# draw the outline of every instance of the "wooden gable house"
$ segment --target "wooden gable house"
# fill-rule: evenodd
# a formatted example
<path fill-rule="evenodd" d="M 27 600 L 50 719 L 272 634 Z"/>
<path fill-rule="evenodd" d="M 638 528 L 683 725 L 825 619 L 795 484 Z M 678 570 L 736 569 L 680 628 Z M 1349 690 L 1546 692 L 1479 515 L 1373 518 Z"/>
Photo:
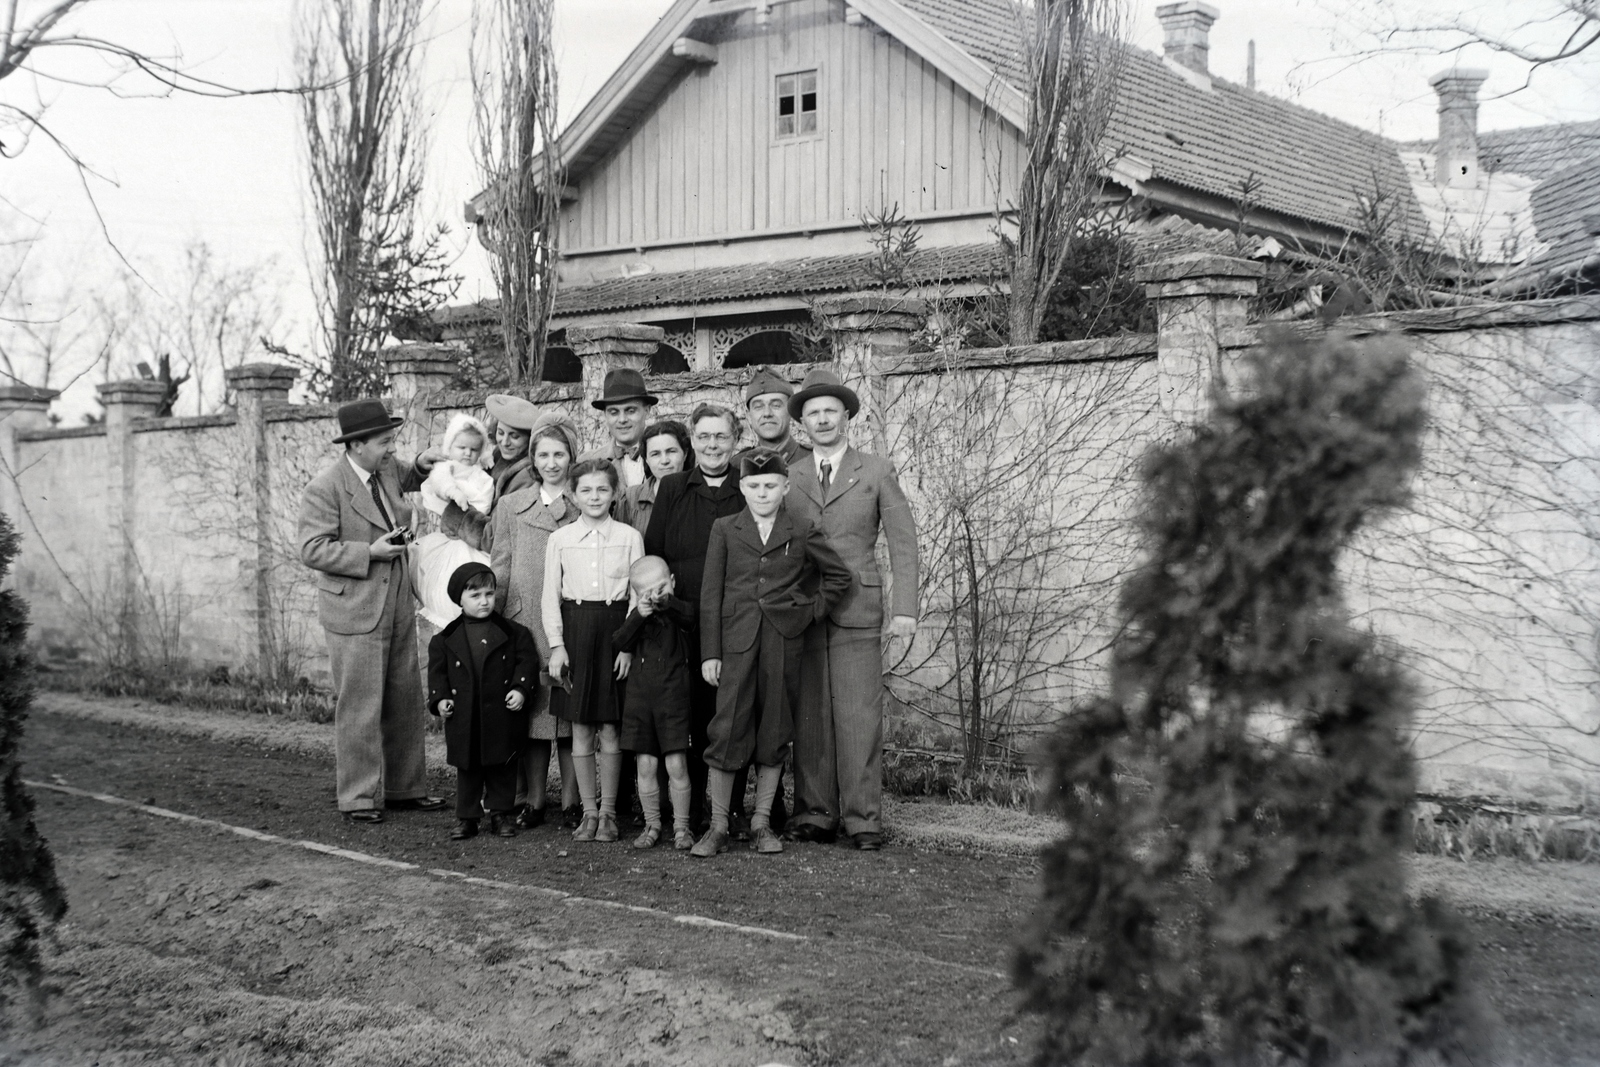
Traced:
<path fill-rule="evenodd" d="M 819 337 L 807 309 L 816 296 L 865 288 L 872 246 L 862 218 L 895 207 L 921 229 L 912 280 L 937 293 L 961 296 L 1004 284 L 997 258 L 996 223 L 1009 207 L 1022 155 L 1026 104 L 1017 72 L 1020 29 L 1013 0 L 678 0 L 563 133 L 559 145 L 566 176 L 560 243 L 560 279 L 547 379 L 576 380 L 577 366 L 555 331 L 605 320 L 661 325 L 668 333 L 656 370 L 708 369 L 807 359 L 805 339 Z M 1313 242 L 1338 241 L 1350 232 L 1358 198 L 1378 184 L 1408 196 L 1410 183 L 1393 143 L 1367 131 L 1209 74 L 1208 31 L 1218 11 L 1196 0 L 1159 7 L 1168 38 L 1163 56 L 1131 48 L 1107 145 L 1106 197 L 1139 199 L 1147 217 L 1172 216 L 1228 229 L 1246 212 L 1251 233 Z M 445 327 L 458 335 L 486 317 L 476 305 L 447 311 Z"/>

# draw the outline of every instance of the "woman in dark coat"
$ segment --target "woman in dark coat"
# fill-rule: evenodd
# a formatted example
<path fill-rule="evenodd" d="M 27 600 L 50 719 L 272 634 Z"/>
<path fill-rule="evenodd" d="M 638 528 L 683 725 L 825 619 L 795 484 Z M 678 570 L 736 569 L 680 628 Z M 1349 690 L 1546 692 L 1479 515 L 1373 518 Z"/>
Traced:
<path fill-rule="evenodd" d="M 676 595 L 698 607 L 712 523 L 717 519 L 737 513 L 745 507 L 736 472 L 729 465 L 741 431 L 737 414 L 719 405 L 702 403 L 695 408 L 690 419 L 691 441 L 697 461 L 693 469 L 661 478 L 644 538 L 646 554 L 665 558 L 675 580 Z M 707 822 L 705 807 L 708 771 L 702 754 L 709 743 L 708 728 L 716 708 L 716 690 L 705 682 L 699 671 L 700 655 L 697 632 L 688 630 L 690 649 L 690 725 L 692 742 L 688 762 L 693 794 L 691 821 L 697 833 Z M 735 786 L 736 803 L 742 792 Z"/>

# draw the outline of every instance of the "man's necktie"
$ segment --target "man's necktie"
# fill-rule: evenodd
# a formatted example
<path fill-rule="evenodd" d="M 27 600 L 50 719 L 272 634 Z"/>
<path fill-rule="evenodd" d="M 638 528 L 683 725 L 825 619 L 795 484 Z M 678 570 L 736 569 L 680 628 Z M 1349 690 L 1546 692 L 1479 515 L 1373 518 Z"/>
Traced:
<path fill-rule="evenodd" d="M 384 503 L 378 480 L 378 476 L 375 472 L 367 481 L 375 504 L 386 525 L 391 531 L 395 529 L 395 525 Z"/>
<path fill-rule="evenodd" d="M 820 464 L 822 490 L 825 496 L 831 486 L 832 468 L 830 461 L 822 460 Z"/>

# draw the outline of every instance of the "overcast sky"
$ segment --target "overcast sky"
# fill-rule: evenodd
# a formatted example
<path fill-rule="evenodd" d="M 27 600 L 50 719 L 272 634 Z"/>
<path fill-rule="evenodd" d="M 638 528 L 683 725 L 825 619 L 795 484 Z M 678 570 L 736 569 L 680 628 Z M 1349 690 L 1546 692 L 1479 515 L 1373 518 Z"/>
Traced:
<path fill-rule="evenodd" d="M 15 76 L 0 83 L 0 100 L 20 104 L 42 94 L 52 130 L 102 176 L 89 178 L 92 202 L 61 153 L 37 136 L 18 157 L 0 160 L 0 237 L 40 236 L 28 259 L 35 291 L 44 292 L 92 291 L 116 271 L 118 251 L 158 287 L 192 241 L 203 240 L 227 263 L 269 265 L 282 286 L 285 315 L 278 334 L 296 345 L 307 344 L 311 312 L 306 290 L 302 172 L 294 100 L 283 96 L 214 100 L 183 96 L 128 96 L 150 88 L 126 78 L 120 96 L 66 84 L 32 83 Z M 1426 22 L 1430 6 L 1490 22 L 1537 6 L 1542 0 L 1439 0 L 1211 0 L 1222 14 L 1212 33 L 1211 69 L 1226 79 L 1244 81 L 1248 41 L 1256 41 L 1258 87 L 1387 135 L 1408 139 L 1432 136 L 1436 120 L 1428 76 L 1451 62 L 1435 54 L 1395 54 L 1361 62 L 1347 58 L 1360 30 L 1388 10 Z M 234 85 L 260 87 L 291 84 L 292 0 L 96 0 L 74 17 L 79 31 L 181 59 L 197 74 Z M 492 294 L 485 260 L 461 222 L 461 202 L 475 191 L 467 69 L 471 0 L 438 0 L 431 24 L 426 80 L 434 119 L 427 211 L 452 227 L 465 300 Z M 557 0 L 563 111 L 569 115 L 593 94 L 668 6 L 671 0 Z M 1480 124 L 1486 129 L 1600 117 L 1600 68 L 1593 62 L 1541 74 L 1526 91 L 1496 98 L 1524 82 L 1518 66 L 1486 53 L 1468 53 L 1462 62 L 1491 68 Z M 1159 52 L 1161 36 L 1151 0 L 1134 8 L 1134 43 Z M 79 58 L 50 69 L 82 79 L 104 76 L 103 64 Z M 82 385 L 66 406 L 70 415 L 88 406 Z M 3 135 L 8 156 L 16 149 L 14 134 Z"/>

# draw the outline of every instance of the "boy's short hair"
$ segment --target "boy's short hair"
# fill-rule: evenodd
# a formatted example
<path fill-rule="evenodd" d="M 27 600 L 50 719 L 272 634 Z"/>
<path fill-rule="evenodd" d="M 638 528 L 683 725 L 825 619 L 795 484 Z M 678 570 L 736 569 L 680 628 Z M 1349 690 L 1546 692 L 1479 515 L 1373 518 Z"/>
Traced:
<path fill-rule="evenodd" d="M 580 479 L 587 475 L 598 473 L 605 473 L 613 491 L 619 490 L 620 478 L 617 468 L 609 459 L 599 458 L 592 458 L 579 461 L 573 466 L 569 474 L 569 483 L 575 489 Z"/>

